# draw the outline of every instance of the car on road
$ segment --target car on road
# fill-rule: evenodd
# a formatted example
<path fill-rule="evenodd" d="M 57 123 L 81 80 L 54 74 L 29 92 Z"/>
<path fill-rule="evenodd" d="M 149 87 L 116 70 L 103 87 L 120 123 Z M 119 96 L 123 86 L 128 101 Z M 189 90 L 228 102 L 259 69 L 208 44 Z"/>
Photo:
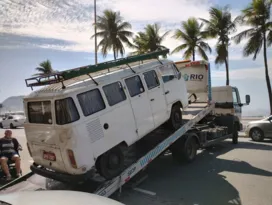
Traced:
<path fill-rule="evenodd" d="M 0 128 L 8 128 L 13 129 L 19 127 L 23 127 L 24 123 L 25 123 L 26 117 L 21 115 L 9 115 L 9 116 L 3 119 L 0 123 Z"/>
<path fill-rule="evenodd" d="M 67 205 L 77 205 L 75 204 L 84 205 L 124 205 L 124 204 L 108 198 L 93 194 L 83 192 L 73 191 L 60 191 L 56 190 L 52 191 L 46 190 L 48 191 L 32 191 L 16 192 L 4 194 L 0 194 L 0 205 L 35 205 L 39 204 L 48 205 L 58 205 L 62 204 Z"/>
<path fill-rule="evenodd" d="M 267 117 L 266 117 L 260 120 L 254 121 L 249 122 L 247 126 L 246 125 L 245 134 L 250 137 L 251 137 L 253 141 L 261 142 L 264 138 L 272 138 L 272 115 Z"/>

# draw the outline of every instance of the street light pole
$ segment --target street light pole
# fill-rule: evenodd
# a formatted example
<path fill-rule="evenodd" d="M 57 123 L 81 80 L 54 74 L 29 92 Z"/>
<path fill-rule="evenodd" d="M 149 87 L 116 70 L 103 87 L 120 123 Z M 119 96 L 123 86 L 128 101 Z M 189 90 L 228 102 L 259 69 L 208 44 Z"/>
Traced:
<path fill-rule="evenodd" d="M 97 65 L 97 39 L 96 32 L 97 34 L 96 21 L 96 0 L 94 0 L 94 21 L 95 25 L 94 29 L 95 35 L 95 65 Z"/>

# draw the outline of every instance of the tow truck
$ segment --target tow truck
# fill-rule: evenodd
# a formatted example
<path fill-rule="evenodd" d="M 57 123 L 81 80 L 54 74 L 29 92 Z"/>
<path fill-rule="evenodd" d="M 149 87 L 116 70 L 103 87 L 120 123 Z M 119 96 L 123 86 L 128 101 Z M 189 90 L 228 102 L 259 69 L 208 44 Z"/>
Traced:
<path fill-rule="evenodd" d="M 177 131 L 171 131 L 162 126 L 155 130 L 131 147 L 128 151 L 126 162 L 126 167 L 120 175 L 110 180 L 107 180 L 98 175 L 87 181 L 83 184 L 78 185 L 65 184 L 52 179 L 48 179 L 32 172 L 30 172 L 19 178 L 5 185 L 0 188 L 0 193 L 7 193 L 15 191 L 38 190 L 47 190 L 52 189 L 67 190 L 82 190 L 102 196 L 109 197 L 114 193 L 119 190 L 134 177 L 144 171 L 149 164 L 157 158 L 165 153 L 171 152 L 174 159 L 179 162 L 192 162 L 197 155 L 197 149 L 204 149 L 228 138 L 232 139 L 233 144 L 238 144 L 238 132 L 241 128 L 239 118 L 235 115 L 242 111 L 236 107 L 241 107 L 250 103 L 250 96 L 246 95 L 246 103 L 241 103 L 238 89 L 230 86 L 225 86 L 223 90 L 226 94 L 220 95 L 220 87 L 218 94 L 218 89 L 211 86 L 211 74 L 210 63 L 202 61 L 195 62 L 187 61 L 175 62 L 178 69 L 187 82 L 189 106 L 183 110 L 183 124 Z M 146 54 L 119 59 L 115 61 L 98 64 L 103 69 L 96 69 L 92 66 L 83 67 L 72 70 L 73 75 L 70 78 L 86 76 L 92 78 L 94 77 L 89 73 L 105 71 L 109 72 L 136 64 L 144 63 L 145 61 L 156 60 L 160 61 L 159 56 L 169 53 L 169 49 Z M 38 86 L 60 82 L 65 86 L 65 82 L 70 80 L 69 75 L 63 75 L 67 72 L 63 71 L 52 75 L 33 78 L 29 79 L 37 81 L 31 84 L 26 80 L 27 87 Z M 233 96 L 233 91 L 235 91 L 238 101 L 234 103 Z M 214 93 L 217 101 L 212 98 Z M 46 77 L 46 81 L 40 80 Z M 93 68 L 92 72 L 89 68 Z M 192 76 L 192 72 L 196 72 Z"/>

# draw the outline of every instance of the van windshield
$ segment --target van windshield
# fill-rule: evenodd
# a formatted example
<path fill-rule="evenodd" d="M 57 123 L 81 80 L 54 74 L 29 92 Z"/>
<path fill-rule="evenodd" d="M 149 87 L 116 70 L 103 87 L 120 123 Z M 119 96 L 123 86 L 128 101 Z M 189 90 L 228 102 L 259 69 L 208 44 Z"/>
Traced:
<path fill-rule="evenodd" d="M 49 101 L 38 101 L 34 102 L 28 102 L 28 119 L 30 123 L 43 124 L 52 124 L 52 119 L 51 106 L 51 102 Z"/>

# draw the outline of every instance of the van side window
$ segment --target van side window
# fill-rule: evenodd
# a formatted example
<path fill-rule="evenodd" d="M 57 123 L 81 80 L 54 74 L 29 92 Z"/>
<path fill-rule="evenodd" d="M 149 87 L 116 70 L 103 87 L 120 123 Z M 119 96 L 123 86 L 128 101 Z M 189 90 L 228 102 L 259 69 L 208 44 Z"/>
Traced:
<path fill-rule="evenodd" d="M 150 71 L 143 73 L 145 81 L 146 81 L 147 86 L 149 90 L 154 88 L 160 85 L 156 72 L 153 70 L 151 71 Z"/>
<path fill-rule="evenodd" d="M 116 82 L 105 86 L 103 86 L 103 90 L 105 94 L 107 99 L 110 106 L 112 106 L 118 103 L 126 100 L 126 96 L 124 91 L 123 88 L 122 84 L 120 82 Z"/>
<path fill-rule="evenodd" d="M 87 116 L 91 115 L 104 109 L 105 109 L 105 104 L 100 92 L 99 89 L 93 89 L 95 90 L 88 91 L 77 95 L 78 99 L 84 115 Z"/>
<path fill-rule="evenodd" d="M 56 120 L 56 122 L 58 125 L 62 125 L 71 123 L 76 121 L 79 120 L 80 117 L 78 111 L 72 98 L 70 96 L 69 98 L 58 100 L 55 101 Z"/>
<path fill-rule="evenodd" d="M 159 67 L 160 70 L 162 74 L 162 78 L 164 83 L 168 82 L 175 79 L 176 74 L 177 76 L 177 71 L 173 66 L 172 64 L 167 64 L 169 65 L 163 65 Z"/>
<path fill-rule="evenodd" d="M 139 76 L 133 76 L 133 77 L 126 79 L 125 78 L 125 82 L 129 91 L 131 97 L 133 97 L 142 93 L 145 91 L 141 80 Z"/>

